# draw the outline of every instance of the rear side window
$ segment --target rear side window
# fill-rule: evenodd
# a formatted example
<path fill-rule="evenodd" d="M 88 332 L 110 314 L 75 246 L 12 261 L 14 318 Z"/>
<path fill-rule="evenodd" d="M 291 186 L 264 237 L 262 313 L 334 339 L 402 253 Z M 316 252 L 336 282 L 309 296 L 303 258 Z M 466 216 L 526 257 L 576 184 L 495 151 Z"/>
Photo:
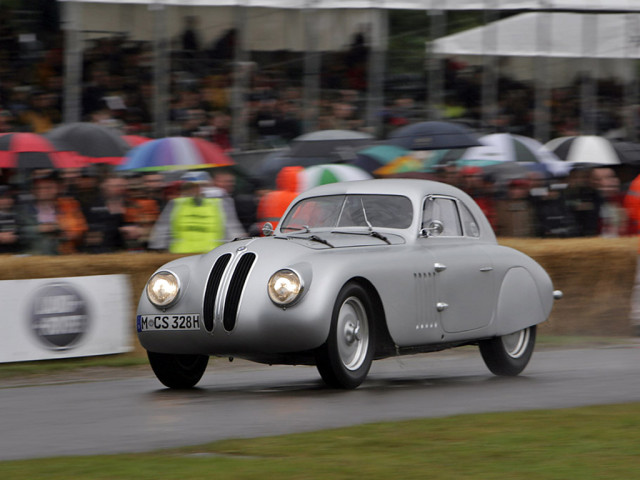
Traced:
<path fill-rule="evenodd" d="M 467 236 L 475 238 L 479 238 L 480 234 L 480 231 L 478 223 L 469 209 L 464 203 L 459 203 L 460 209 L 461 217 L 464 233 Z"/>

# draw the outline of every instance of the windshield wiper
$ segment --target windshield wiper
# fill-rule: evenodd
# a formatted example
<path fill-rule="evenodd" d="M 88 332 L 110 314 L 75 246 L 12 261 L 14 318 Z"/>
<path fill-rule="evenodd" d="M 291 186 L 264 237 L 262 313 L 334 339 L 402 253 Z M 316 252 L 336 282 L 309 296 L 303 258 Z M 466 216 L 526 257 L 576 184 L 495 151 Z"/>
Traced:
<path fill-rule="evenodd" d="M 308 239 L 314 241 L 321 243 L 328 246 L 332 248 L 334 248 L 334 247 L 331 243 L 324 239 L 314 234 L 314 235 L 309 236 Z"/>
<path fill-rule="evenodd" d="M 367 216 L 365 207 L 362 198 L 360 198 L 360 200 L 364 217 L 364 219 L 369 229 L 369 234 L 373 237 L 380 239 L 384 241 L 388 244 L 390 245 L 391 243 L 386 236 L 383 235 L 378 232 L 374 231 L 372 225 L 369 221 Z"/>
<path fill-rule="evenodd" d="M 391 243 L 389 239 L 387 237 L 380 233 L 372 230 L 369 234 L 371 236 L 379 239 L 382 240 L 388 244 L 391 245 Z"/>
<path fill-rule="evenodd" d="M 387 237 L 380 233 L 372 230 L 368 232 L 349 231 L 333 230 L 330 232 L 333 234 L 356 235 L 362 235 L 371 236 L 379 239 L 384 241 L 391 246 L 392 243 Z"/>
<path fill-rule="evenodd" d="M 308 225 L 304 225 L 301 227 L 289 227 L 289 226 L 281 228 L 281 231 L 285 230 L 298 231 L 302 231 L 305 233 L 306 233 L 310 232 L 310 228 Z"/>

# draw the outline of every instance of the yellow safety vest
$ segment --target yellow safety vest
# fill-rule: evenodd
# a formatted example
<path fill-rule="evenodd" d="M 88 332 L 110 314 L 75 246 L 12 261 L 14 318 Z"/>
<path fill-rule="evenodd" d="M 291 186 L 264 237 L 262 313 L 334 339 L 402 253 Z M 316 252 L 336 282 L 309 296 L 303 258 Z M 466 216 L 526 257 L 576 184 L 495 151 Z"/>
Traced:
<path fill-rule="evenodd" d="M 225 231 L 225 219 L 221 204 L 219 199 L 201 198 L 198 205 L 193 197 L 174 198 L 174 206 L 171 212 L 171 239 L 169 250 L 173 253 L 201 253 L 208 252 L 222 243 Z"/>

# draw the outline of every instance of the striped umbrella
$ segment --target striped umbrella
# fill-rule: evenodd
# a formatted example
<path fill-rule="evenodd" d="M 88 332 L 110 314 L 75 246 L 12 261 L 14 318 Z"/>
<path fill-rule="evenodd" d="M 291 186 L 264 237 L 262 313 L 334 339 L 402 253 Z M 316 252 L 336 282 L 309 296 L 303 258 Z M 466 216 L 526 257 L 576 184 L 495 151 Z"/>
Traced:
<path fill-rule="evenodd" d="M 224 166 L 229 166 L 234 164 L 233 160 L 217 145 L 204 139 L 192 137 L 167 137 L 146 142 L 130 151 L 121 165 L 116 170 L 157 171 L 187 169 L 204 168 Z"/>
<path fill-rule="evenodd" d="M 305 191 L 316 186 L 346 181 L 351 181 L 371 179 L 372 177 L 369 173 L 357 167 L 346 164 L 322 164 L 309 167 L 305 169 L 299 174 L 298 183 L 300 192 Z"/>
<path fill-rule="evenodd" d="M 552 151 L 563 160 L 571 164 L 578 165 L 605 166 L 614 166 L 623 164 L 640 165 L 640 144 L 636 143 L 612 140 L 600 136 L 592 135 L 581 135 L 579 136 L 569 136 L 556 138 L 551 140 L 545 144 L 546 148 Z"/>
<path fill-rule="evenodd" d="M 80 158 L 71 152 L 60 152 L 44 137 L 38 134 L 26 132 L 0 134 L 0 168 L 27 169 L 49 169 L 72 168 L 80 167 L 82 162 Z"/>

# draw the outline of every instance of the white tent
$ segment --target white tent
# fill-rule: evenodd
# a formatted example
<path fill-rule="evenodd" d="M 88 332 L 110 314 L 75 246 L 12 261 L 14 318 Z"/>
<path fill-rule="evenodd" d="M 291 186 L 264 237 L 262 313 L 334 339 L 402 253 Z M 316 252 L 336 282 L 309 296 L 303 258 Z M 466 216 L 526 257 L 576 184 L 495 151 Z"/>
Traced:
<path fill-rule="evenodd" d="M 556 12 L 530 12 L 513 16 L 482 27 L 478 27 L 438 39 L 433 43 L 433 52 L 443 54 L 470 55 L 527 56 L 537 56 L 575 58 L 640 58 L 640 14 L 587 14 Z M 489 43 L 485 40 L 488 35 L 494 36 L 495 41 Z M 542 28 L 548 33 L 544 38 L 539 37 Z"/>
<path fill-rule="evenodd" d="M 586 68 L 583 59 L 597 59 L 598 67 L 590 73 L 598 77 L 616 77 L 629 81 L 633 80 L 635 73 L 628 61 L 640 58 L 640 13 L 606 13 L 530 12 L 517 15 L 482 26 L 437 39 L 430 46 L 433 52 L 440 55 L 453 56 L 471 65 L 478 65 L 484 62 L 483 56 L 501 56 L 500 70 L 519 80 L 532 80 L 536 74 L 535 58 L 546 58 L 550 87 L 570 84 L 575 79 L 576 73 Z"/>

